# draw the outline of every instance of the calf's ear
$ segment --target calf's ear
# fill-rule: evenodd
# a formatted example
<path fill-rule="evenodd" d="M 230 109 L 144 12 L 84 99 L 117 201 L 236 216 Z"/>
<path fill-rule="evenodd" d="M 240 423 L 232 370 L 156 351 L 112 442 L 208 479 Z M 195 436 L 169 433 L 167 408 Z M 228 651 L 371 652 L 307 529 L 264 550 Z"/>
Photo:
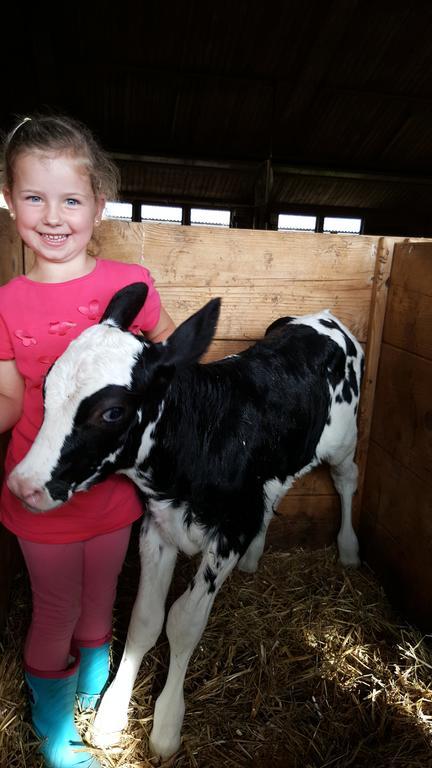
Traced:
<path fill-rule="evenodd" d="M 100 323 L 104 323 L 116 326 L 123 330 L 127 330 L 143 306 L 145 302 L 148 292 L 148 286 L 142 282 L 137 282 L 128 285 L 116 292 L 110 301 L 101 318 Z"/>
<path fill-rule="evenodd" d="M 196 362 L 206 351 L 214 336 L 220 311 L 221 299 L 215 298 L 181 324 L 169 337 L 166 341 L 159 345 L 160 357 L 160 362 L 165 365 L 183 366 Z"/>

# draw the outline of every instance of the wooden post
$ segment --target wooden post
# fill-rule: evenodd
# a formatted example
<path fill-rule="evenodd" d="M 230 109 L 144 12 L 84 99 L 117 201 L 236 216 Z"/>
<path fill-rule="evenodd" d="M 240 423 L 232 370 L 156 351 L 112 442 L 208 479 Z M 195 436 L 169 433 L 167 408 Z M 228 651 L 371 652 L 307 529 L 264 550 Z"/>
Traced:
<path fill-rule="evenodd" d="M 371 300 L 368 328 L 368 337 L 366 349 L 365 368 L 360 404 L 359 423 L 359 435 L 357 453 L 357 462 L 359 471 L 358 486 L 358 491 L 354 500 L 353 511 L 354 524 L 358 526 L 362 503 L 363 489 L 372 420 L 374 399 L 384 323 L 389 282 L 395 244 L 398 240 L 394 238 L 381 237 L 378 242 L 374 282 Z"/>

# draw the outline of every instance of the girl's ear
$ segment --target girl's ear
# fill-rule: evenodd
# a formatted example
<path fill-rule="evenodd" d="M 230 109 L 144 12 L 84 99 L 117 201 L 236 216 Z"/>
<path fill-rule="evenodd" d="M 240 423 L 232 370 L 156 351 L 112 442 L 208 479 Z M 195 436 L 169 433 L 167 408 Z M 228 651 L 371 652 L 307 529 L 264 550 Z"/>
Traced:
<path fill-rule="evenodd" d="M 11 215 L 15 213 L 14 212 L 11 193 L 8 187 L 4 186 L 2 190 L 3 195 L 6 203 L 9 209 Z"/>
<path fill-rule="evenodd" d="M 96 203 L 95 224 L 99 224 L 101 221 L 103 212 L 106 202 L 106 197 L 103 195 L 97 196 Z"/>

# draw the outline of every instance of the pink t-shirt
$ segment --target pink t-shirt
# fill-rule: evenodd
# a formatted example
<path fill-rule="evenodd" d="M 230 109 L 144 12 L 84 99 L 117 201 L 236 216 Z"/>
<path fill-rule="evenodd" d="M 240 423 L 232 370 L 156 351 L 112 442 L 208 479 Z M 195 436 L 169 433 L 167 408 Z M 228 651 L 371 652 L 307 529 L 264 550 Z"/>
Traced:
<path fill-rule="evenodd" d="M 15 359 L 17 367 L 26 382 L 22 416 L 13 429 L 5 464 L 5 476 L 25 456 L 34 440 L 43 419 L 42 383 L 49 367 L 84 329 L 98 322 L 113 294 L 119 289 L 133 282 L 144 282 L 150 287 L 145 304 L 130 329 L 148 331 L 156 327 L 160 314 L 160 299 L 149 272 L 142 266 L 98 259 L 92 272 L 82 277 L 62 283 L 37 283 L 21 275 L 0 288 L 0 360 Z M 36 514 L 25 509 L 4 483 L 0 501 L 0 518 L 4 526 L 23 539 L 43 543 L 65 543 L 83 540 L 119 529 L 139 518 L 142 508 L 134 485 L 124 477 L 114 475 L 88 491 L 76 494 L 69 502 L 55 510 Z"/>

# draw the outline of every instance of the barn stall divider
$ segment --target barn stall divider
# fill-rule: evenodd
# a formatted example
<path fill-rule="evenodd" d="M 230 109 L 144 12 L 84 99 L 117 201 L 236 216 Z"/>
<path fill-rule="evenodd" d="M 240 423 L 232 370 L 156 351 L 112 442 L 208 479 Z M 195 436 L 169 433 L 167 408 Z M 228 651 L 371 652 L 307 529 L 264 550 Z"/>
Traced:
<path fill-rule="evenodd" d="M 216 336 L 205 359 L 215 359 L 240 350 L 262 336 L 267 326 L 279 316 L 307 314 L 327 307 L 347 325 L 365 347 L 366 362 L 359 421 L 359 442 L 358 446 L 359 486 L 354 505 L 354 523 L 360 533 L 363 552 L 385 581 L 387 563 L 407 610 L 415 606 L 413 618 L 432 626 L 432 613 L 429 597 L 432 580 L 429 551 L 432 529 L 430 468 L 432 448 L 431 430 L 432 350 L 432 243 L 425 241 L 403 241 L 385 237 L 282 232 L 110 221 L 103 221 L 93 247 L 105 257 L 142 264 L 150 269 L 168 312 L 178 324 L 214 296 L 222 296 L 222 308 Z M 285 550 L 298 546 L 314 550 L 334 542 L 339 524 L 339 500 L 326 467 L 321 467 L 297 482 L 281 503 L 279 516 L 270 524 L 267 541 L 275 549 Z M 0 210 L 0 282 L 27 271 L 33 256 L 22 244 L 6 211 Z M 5 620 L 11 577 L 19 561 L 12 538 L 0 526 L 0 622 Z"/>

